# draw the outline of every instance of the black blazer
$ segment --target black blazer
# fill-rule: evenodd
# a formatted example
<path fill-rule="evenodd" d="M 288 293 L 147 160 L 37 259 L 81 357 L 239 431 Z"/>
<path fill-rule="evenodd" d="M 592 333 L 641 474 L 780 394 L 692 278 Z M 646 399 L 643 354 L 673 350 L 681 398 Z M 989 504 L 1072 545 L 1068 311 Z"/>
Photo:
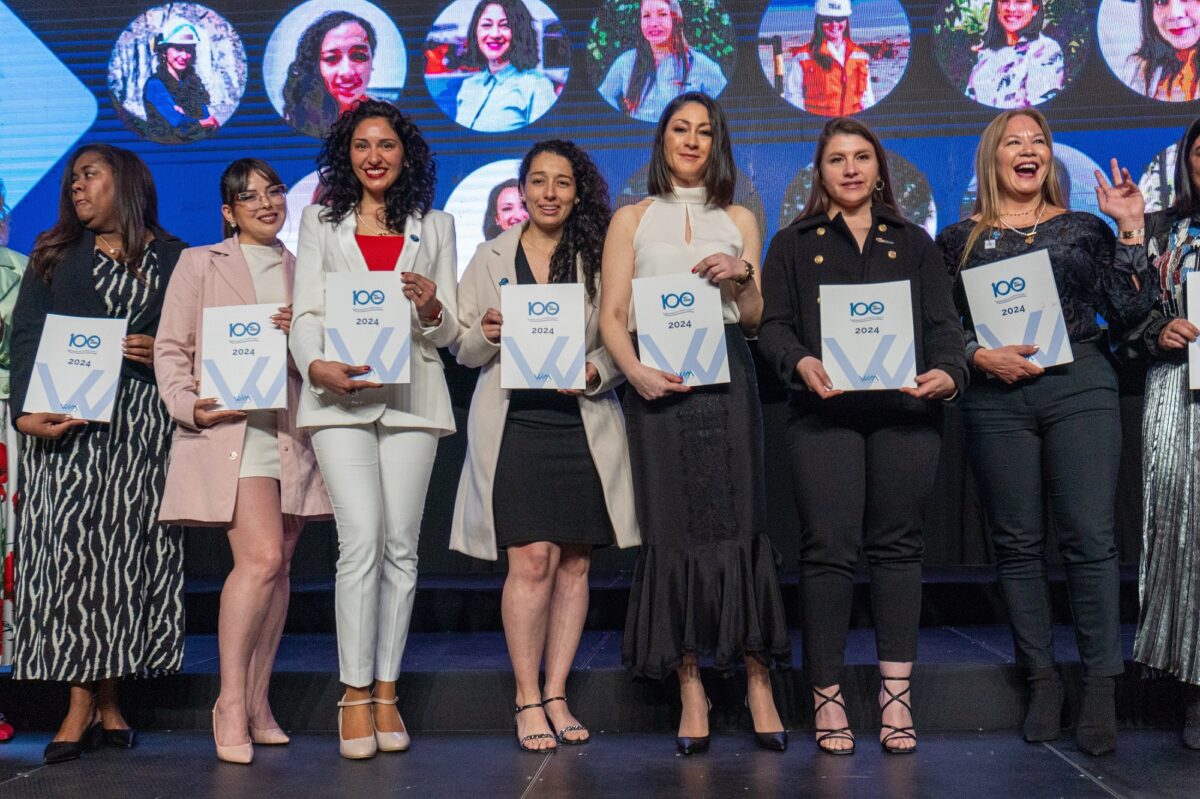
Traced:
<path fill-rule="evenodd" d="M 22 414 L 33 366 L 47 314 L 88 317 L 104 317 L 108 315 L 102 297 L 96 290 L 93 275 L 94 234 L 86 230 L 84 236 L 54 269 L 51 281 L 47 283 L 29 267 L 25 271 L 14 310 L 11 344 L 10 406 L 14 418 Z M 181 253 L 188 245 L 164 230 L 155 228 L 150 248 L 157 254 L 160 271 L 160 287 L 138 324 L 129 326 L 128 334 L 156 335 L 163 297 L 173 269 Z M 122 378 L 155 384 L 153 368 L 125 359 L 122 365 Z"/>
<path fill-rule="evenodd" d="M 763 316 L 759 331 L 759 351 L 790 390 L 793 402 L 812 409 L 832 409 L 841 405 L 890 407 L 923 414 L 928 403 L 896 392 L 852 392 L 823 401 L 810 392 L 794 369 L 803 356 L 821 357 L 822 349 L 818 299 L 821 284 L 860 284 L 910 280 L 916 336 L 916 373 L 941 368 L 953 379 L 960 393 L 966 386 L 968 378 L 961 321 L 953 303 L 953 283 L 944 268 L 942 255 L 924 229 L 907 221 L 887 207 L 873 207 L 871 228 L 862 253 L 841 214 L 832 220 L 825 214 L 800 220 L 779 231 L 771 241 L 762 269 Z"/>

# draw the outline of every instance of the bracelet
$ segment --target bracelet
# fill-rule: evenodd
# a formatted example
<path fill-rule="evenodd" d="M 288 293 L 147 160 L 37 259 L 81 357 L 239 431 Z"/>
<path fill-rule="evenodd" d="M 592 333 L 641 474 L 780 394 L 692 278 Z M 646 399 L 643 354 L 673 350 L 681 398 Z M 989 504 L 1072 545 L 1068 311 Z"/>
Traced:
<path fill-rule="evenodd" d="M 1145 228 L 1141 227 L 1133 230 L 1123 230 L 1119 232 L 1119 238 L 1125 240 L 1139 238 L 1144 238 Z"/>
<path fill-rule="evenodd" d="M 444 305 L 443 307 L 439 300 L 437 313 L 434 317 L 427 319 L 419 316 L 419 321 L 431 327 L 439 325 L 442 319 Z"/>
<path fill-rule="evenodd" d="M 738 287 L 744 287 L 753 277 L 756 271 L 753 265 L 749 262 L 743 259 L 742 262 L 746 269 L 745 273 L 740 277 L 731 279 Z"/>

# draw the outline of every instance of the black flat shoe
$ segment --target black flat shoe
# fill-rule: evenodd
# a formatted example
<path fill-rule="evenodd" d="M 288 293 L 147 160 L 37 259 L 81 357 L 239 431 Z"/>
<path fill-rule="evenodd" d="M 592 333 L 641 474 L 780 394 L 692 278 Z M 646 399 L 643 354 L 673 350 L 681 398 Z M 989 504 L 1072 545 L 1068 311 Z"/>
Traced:
<path fill-rule="evenodd" d="M 755 732 L 755 741 L 757 746 L 762 749 L 781 752 L 786 750 L 788 741 L 788 735 L 787 731 L 765 733 Z"/>
<path fill-rule="evenodd" d="M 102 732 L 101 722 L 95 722 L 85 730 L 81 738 L 75 741 L 52 741 L 46 746 L 43 756 L 43 760 L 46 765 L 57 764 L 79 759 L 83 752 L 96 749 L 100 745 Z"/>
<path fill-rule="evenodd" d="M 137 735 L 136 730 L 130 728 L 118 729 L 109 729 L 105 728 L 103 731 L 103 742 L 106 746 L 119 748 L 130 749 L 136 745 L 137 739 Z"/>

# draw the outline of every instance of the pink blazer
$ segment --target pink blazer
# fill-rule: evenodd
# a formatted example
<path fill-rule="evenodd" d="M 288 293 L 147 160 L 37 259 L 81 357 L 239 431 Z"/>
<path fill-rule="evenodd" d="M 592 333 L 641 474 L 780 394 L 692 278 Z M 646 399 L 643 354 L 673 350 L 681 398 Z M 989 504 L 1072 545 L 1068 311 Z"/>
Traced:
<path fill-rule="evenodd" d="M 189 248 L 181 254 L 166 292 L 154 350 L 155 373 L 160 394 L 176 425 L 167 472 L 166 484 L 159 521 L 195 525 L 223 525 L 233 521 L 246 421 L 226 422 L 204 429 L 196 428 L 193 415 L 201 371 L 201 336 L 203 308 L 256 303 L 256 295 L 252 277 L 235 235 L 213 246 Z M 325 486 L 320 475 L 308 432 L 297 428 L 295 422 L 302 380 L 294 368 L 289 375 L 288 410 L 278 411 L 282 512 L 308 518 L 332 515 L 332 510 Z M 291 303 L 295 261 L 294 255 L 285 249 L 283 263 L 287 300 Z"/>

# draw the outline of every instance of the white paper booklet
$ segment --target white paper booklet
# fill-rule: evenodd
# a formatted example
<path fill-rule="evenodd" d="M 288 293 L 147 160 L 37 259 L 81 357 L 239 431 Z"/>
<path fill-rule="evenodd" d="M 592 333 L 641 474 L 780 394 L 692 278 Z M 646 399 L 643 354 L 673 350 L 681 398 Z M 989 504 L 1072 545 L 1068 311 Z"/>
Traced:
<path fill-rule="evenodd" d="M 501 311 L 503 318 L 501 341 L 501 387 L 509 389 L 584 389 L 586 380 L 585 362 L 584 285 L 574 284 L 505 285 L 501 287 Z"/>
<path fill-rule="evenodd" d="M 352 365 L 368 365 L 372 370 L 355 379 L 388 384 L 405 384 L 410 382 L 410 364 L 412 304 L 402 293 L 403 283 L 395 272 L 338 272 L 326 274 L 325 343 L 325 359 Z"/>
<path fill-rule="evenodd" d="M 680 274 L 633 279 L 633 299 L 640 359 L 643 364 L 683 377 L 685 385 L 694 386 L 729 383 L 729 370 L 720 289 L 689 271 Z"/>
<path fill-rule="evenodd" d="M 916 386 L 915 340 L 910 281 L 847 285 L 821 285 L 820 290 L 820 312 L 822 343 L 822 363 L 835 389 L 848 391 L 897 389 Z"/>
<path fill-rule="evenodd" d="M 120 383 L 120 373 L 123 362 L 122 342 L 127 330 L 127 319 L 77 317 L 48 314 L 45 320 L 23 409 L 26 413 L 47 412 L 65 414 L 90 421 L 107 422 L 111 419 Z"/>
<path fill-rule="evenodd" d="M 287 408 L 287 337 L 269 318 L 279 311 L 275 303 L 204 308 L 203 314 L 201 396 L 218 398 L 220 409 L 253 410 Z"/>

